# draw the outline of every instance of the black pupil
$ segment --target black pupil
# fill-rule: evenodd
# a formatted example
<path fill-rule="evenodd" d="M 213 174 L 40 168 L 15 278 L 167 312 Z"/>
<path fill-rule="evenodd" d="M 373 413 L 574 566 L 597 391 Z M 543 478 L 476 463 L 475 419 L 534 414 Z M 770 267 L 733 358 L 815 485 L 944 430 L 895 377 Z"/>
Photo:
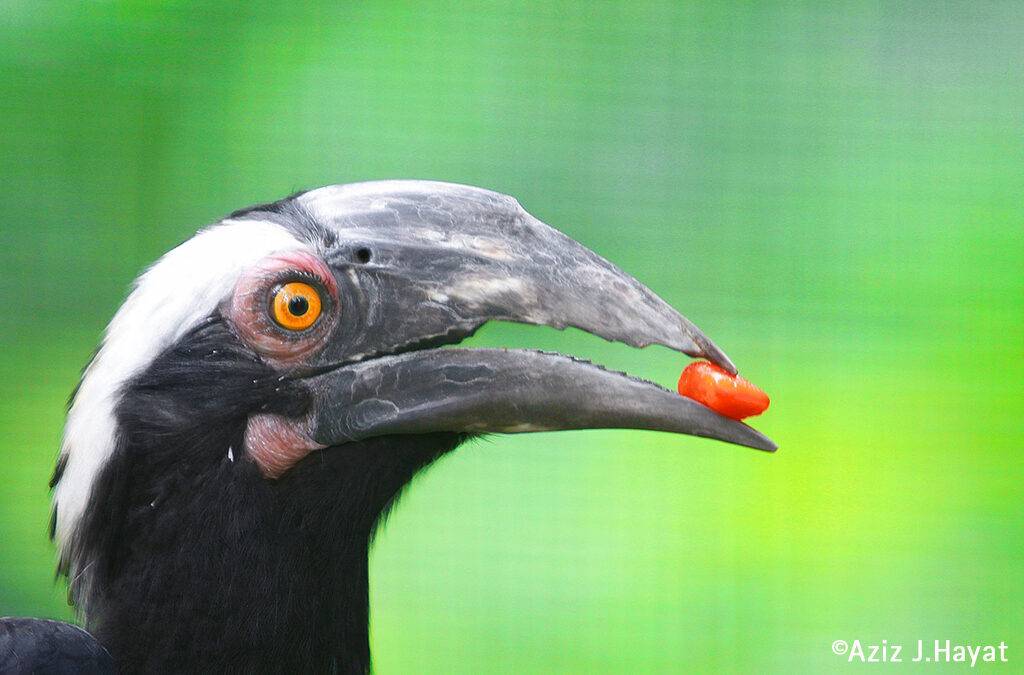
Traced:
<path fill-rule="evenodd" d="M 292 315 L 299 317 L 305 315 L 309 308 L 309 303 L 306 297 L 302 296 L 293 296 L 288 303 L 288 308 Z"/>

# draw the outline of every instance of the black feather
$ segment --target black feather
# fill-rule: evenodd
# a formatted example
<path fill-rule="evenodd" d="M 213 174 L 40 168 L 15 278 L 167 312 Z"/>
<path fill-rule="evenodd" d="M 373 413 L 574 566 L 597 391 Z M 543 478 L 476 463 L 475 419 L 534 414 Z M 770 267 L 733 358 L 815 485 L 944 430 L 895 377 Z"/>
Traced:
<path fill-rule="evenodd" d="M 70 546 L 71 593 L 86 610 L 88 628 L 115 658 L 122 672 L 365 672 L 369 669 L 367 552 L 377 522 L 415 473 L 464 438 L 455 434 L 378 438 L 311 453 L 278 481 L 268 481 L 244 455 L 243 436 L 248 416 L 259 409 L 291 417 L 304 413 L 309 397 L 301 381 L 284 378 L 250 351 L 217 316 L 209 318 L 129 383 L 115 411 L 120 430 L 115 451 L 97 480 L 86 517 Z"/>
<path fill-rule="evenodd" d="M 334 230 L 323 225 L 314 214 L 306 210 L 298 198 L 307 191 L 303 190 L 276 201 L 244 208 L 231 213 L 227 218 L 236 219 L 248 218 L 266 220 L 276 223 L 289 230 L 300 239 L 311 244 L 320 244 L 326 249 L 332 248 L 338 239 Z"/>
<path fill-rule="evenodd" d="M 19 618 L 0 618 L 0 673 L 7 675 L 103 675 L 115 673 L 113 660 L 107 651 L 86 631 L 76 626 L 61 622 L 41 619 Z"/>

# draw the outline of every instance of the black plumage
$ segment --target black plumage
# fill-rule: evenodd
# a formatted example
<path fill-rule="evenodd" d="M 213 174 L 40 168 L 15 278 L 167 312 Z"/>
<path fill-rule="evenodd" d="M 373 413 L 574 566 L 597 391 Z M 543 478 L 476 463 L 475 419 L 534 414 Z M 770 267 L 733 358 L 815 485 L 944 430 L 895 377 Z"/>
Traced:
<path fill-rule="evenodd" d="M 377 438 L 309 455 L 278 481 L 266 481 L 253 463 L 229 459 L 225 448 L 242 448 L 246 417 L 254 411 L 301 414 L 307 398 L 301 386 L 260 362 L 217 318 L 211 318 L 166 352 L 129 384 L 118 410 L 121 443 L 97 483 L 97 508 L 91 511 L 76 542 L 76 554 L 91 567 L 79 581 L 72 581 L 72 595 L 87 601 L 77 584 L 88 583 L 90 630 L 115 655 L 123 672 L 364 672 L 369 666 L 367 550 L 378 518 L 419 468 L 458 444 L 463 436 L 455 434 Z"/>
<path fill-rule="evenodd" d="M 110 655 L 91 635 L 81 628 L 63 622 L 41 619 L 0 617 L 0 673 L 7 675 L 106 675 L 115 673 L 114 663 Z"/>

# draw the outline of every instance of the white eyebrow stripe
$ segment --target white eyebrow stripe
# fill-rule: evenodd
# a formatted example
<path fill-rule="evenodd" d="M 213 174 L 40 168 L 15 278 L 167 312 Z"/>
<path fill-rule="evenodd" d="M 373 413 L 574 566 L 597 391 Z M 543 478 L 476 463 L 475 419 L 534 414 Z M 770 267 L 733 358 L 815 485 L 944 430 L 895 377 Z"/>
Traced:
<path fill-rule="evenodd" d="M 282 226 L 265 221 L 228 219 L 205 229 L 166 254 L 139 277 L 127 299 L 107 327 L 101 348 L 86 370 L 67 416 L 60 454 L 65 466 L 59 482 L 54 489 L 55 534 L 63 559 L 86 509 L 96 480 L 116 446 L 117 426 L 114 410 L 125 383 L 205 318 L 232 292 L 241 273 L 266 256 L 292 250 L 310 248 Z"/>

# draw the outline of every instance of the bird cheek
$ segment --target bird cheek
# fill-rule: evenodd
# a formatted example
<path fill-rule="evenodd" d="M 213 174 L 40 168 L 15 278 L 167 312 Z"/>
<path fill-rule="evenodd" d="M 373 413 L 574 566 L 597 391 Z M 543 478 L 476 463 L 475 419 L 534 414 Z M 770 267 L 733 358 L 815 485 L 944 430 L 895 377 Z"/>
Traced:
<path fill-rule="evenodd" d="M 304 419 L 290 419 L 274 414 L 257 414 L 249 418 L 245 434 L 245 444 L 248 455 L 254 460 L 264 477 L 271 479 L 277 479 L 309 453 L 326 447 L 310 438 L 305 428 Z"/>

